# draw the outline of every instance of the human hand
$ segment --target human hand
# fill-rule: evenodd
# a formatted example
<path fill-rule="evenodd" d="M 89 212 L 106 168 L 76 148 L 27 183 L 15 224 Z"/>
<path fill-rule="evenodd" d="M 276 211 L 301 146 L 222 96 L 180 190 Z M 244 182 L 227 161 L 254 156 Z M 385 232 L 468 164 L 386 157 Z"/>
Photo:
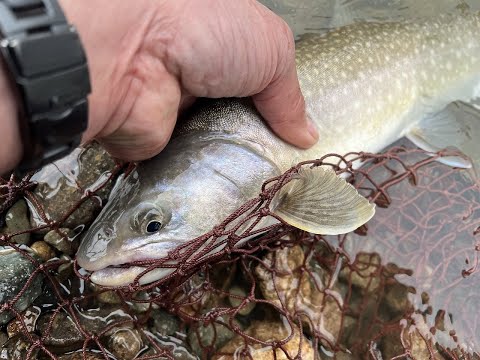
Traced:
<path fill-rule="evenodd" d="M 134 2 L 127 0 L 59 0 L 68 19 L 78 30 L 86 51 L 92 84 L 92 93 L 89 99 L 90 108 L 88 128 L 83 137 L 84 142 L 95 137 L 115 156 L 127 160 L 141 160 L 154 156 L 162 150 L 171 136 L 179 111 L 191 104 L 196 97 L 239 97 L 252 96 L 257 108 L 274 131 L 285 140 L 300 147 L 310 147 L 318 137 L 314 126 L 306 120 L 303 97 L 300 91 L 296 73 L 293 37 L 287 25 L 264 6 L 253 0 L 138 0 Z M 0 157 L 0 168 L 4 162 Z"/>

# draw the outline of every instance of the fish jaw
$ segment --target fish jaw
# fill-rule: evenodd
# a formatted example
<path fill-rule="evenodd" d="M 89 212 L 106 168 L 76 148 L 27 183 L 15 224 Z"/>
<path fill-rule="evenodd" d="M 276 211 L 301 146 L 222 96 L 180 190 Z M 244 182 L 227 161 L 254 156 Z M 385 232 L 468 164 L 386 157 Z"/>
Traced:
<path fill-rule="evenodd" d="M 147 271 L 148 267 L 132 266 L 131 267 L 123 268 L 107 267 L 93 272 L 90 277 L 90 280 L 97 285 L 109 287 L 117 287 L 126 286 L 134 282 L 138 278 L 138 285 L 144 285 L 158 280 L 164 278 L 172 273 L 176 269 L 172 268 L 158 268 Z M 144 275 L 140 276 L 143 272 L 146 272 Z"/>

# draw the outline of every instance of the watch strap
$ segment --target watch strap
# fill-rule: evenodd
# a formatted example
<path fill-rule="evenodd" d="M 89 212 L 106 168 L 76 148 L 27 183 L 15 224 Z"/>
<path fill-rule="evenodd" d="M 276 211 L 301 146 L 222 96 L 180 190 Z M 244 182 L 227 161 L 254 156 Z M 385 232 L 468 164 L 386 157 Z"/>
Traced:
<path fill-rule="evenodd" d="M 0 30 L 2 37 L 0 49 L 11 76 L 15 82 L 23 105 L 23 127 L 27 130 L 22 135 L 24 146 L 24 157 L 17 171 L 24 173 L 38 168 L 68 154 L 80 143 L 81 135 L 87 126 L 88 114 L 88 104 L 87 97 L 91 90 L 86 57 L 77 32 L 67 21 L 60 6 L 56 0 L 0 0 Z"/>

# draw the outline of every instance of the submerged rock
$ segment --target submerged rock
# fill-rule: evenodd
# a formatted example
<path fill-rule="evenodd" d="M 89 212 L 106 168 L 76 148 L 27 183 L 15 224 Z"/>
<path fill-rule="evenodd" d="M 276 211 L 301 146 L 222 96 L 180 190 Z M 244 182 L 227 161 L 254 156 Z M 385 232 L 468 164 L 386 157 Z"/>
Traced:
<path fill-rule="evenodd" d="M 78 248 L 78 241 L 75 233 L 71 229 L 65 228 L 60 228 L 57 230 L 52 230 L 45 235 L 44 240 L 47 243 L 52 246 L 59 251 L 67 255 L 72 255 Z"/>
<path fill-rule="evenodd" d="M 244 300 L 248 295 L 246 291 L 242 288 L 234 284 L 229 290 L 229 302 L 231 306 L 238 309 L 238 314 L 245 316 L 251 313 L 257 303 L 249 301 L 242 305 L 245 300 Z"/>
<path fill-rule="evenodd" d="M 54 318 L 50 330 L 48 325 L 52 319 L 53 314 L 47 314 L 41 317 L 38 322 L 38 330 L 42 336 L 45 344 L 51 346 L 54 351 L 59 353 L 77 350 L 81 348 L 85 339 L 81 331 L 71 316 L 63 312 L 59 312 Z M 91 309 L 77 313 L 77 315 L 80 325 L 86 333 L 98 335 L 102 338 L 107 338 L 117 331 L 115 327 L 106 332 L 103 331 L 107 326 L 117 322 L 120 326 L 125 329 L 133 327 L 132 318 L 117 307 L 106 306 L 101 308 Z"/>
<path fill-rule="evenodd" d="M 211 354 L 226 343 L 236 335 L 226 326 L 220 323 L 214 322 L 204 326 L 200 324 L 197 326 L 190 328 L 188 332 L 188 340 L 194 354 L 203 359 L 205 354 Z M 229 324 L 229 317 L 225 316 L 220 316 L 217 321 L 224 323 Z M 240 328 L 242 327 L 235 319 L 233 324 Z"/>
<path fill-rule="evenodd" d="M 30 229 L 30 224 L 28 214 L 28 210 L 26 202 L 22 199 L 16 202 L 7 212 L 5 216 L 5 226 L 2 230 L 3 234 L 9 235 Z M 30 233 L 25 233 L 14 236 L 10 239 L 13 243 L 28 245 L 30 241 Z"/>
<path fill-rule="evenodd" d="M 3 349 L 1 350 L 0 359 L 15 360 L 25 360 L 29 359 L 32 360 L 37 359 L 37 355 L 39 352 L 39 348 L 35 348 L 30 352 L 30 348 L 32 345 L 29 339 L 22 335 L 23 334 L 19 334 L 8 340 L 3 346 Z M 34 334 L 30 334 L 35 339 L 39 338 Z"/>
<path fill-rule="evenodd" d="M 55 257 L 56 257 L 55 251 L 45 242 L 43 241 L 37 241 L 31 245 L 31 248 L 41 260 L 45 262 Z"/>
<path fill-rule="evenodd" d="M 59 221 L 86 195 L 87 191 L 94 191 L 107 181 L 116 164 L 113 158 L 97 143 L 91 143 L 82 149 L 78 148 L 71 155 L 45 167 L 31 178 L 38 184 L 33 192 L 34 197 L 44 209 L 47 218 L 53 221 Z M 114 182 L 109 182 L 91 197 L 82 203 L 60 226 L 67 228 L 74 229 L 78 226 L 90 223 L 100 209 L 101 204 L 106 200 Z M 41 226 L 46 224 L 35 205 L 29 202 L 31 213 L 31 227 Z M 38 230 L 39 233 L 46 233 L 48 229 Z"/>
<path fill-rule="evenodd" d="M 139 353 L 143 346 L 143 344 L 140 333 L 135 329 L 122 328 L 117 330 L 109 337 L 108 344 L 108 348 L 114 355 L 118 360 L 130 360 L 135 358 Z"/>
<path fill-rule="evenodd" d="M 259 282 L 259 286 L 264 298 L 280 308 L 285 308 L 295 320 L 301 320 L 304 326 L 304 330 L 321 335 L 322 340 L 327 340 L 323 345 L 334 344 L 338 341 L 341 328 L 343 315 L 342 309 L 343 299 L 340 292 L 335 288 L 326 288 L 327 280 L 326 273 L 321 273 L 319 269 L 305 271 L 304 266 L 310 266 L 305 261 L 305 254 L 299 245 L 274 252 L 268 253 L 263 260 L 264 265 L 260 264 L 255 268 L 255 273 Z M 271 269 L 275 269 L 274 274 Z M 311 277 L 313 273 L 317 274 Z"/>
<path fill-rule="evenodd" d="M 12 249 L 0 250 L 0 304 L 4 304 L 17 296 L 32 275 L 35 269 L 35 265 L 19 253 Z M 39 273 L 34 278 L 30 285 L 18 300 L 13 305 L 17 311 L 22 311 L 32 304 L 35 299 L 40 295 L 42 287 L 43 274 Z M 0 312 L 0 325 L 5 324 L 15 316 L 9 311 Z"/>
<path fill-rule="evenodd" d="M 247 344 L 243 336 L 237 335 L 217 352 L 213 360 L 230 360 L 241 358 L 249 358 L 248 355 L 244 357 L 240 355 L 243 351 L 255 360 L 284 360 L 296 358 L 300 358 L 303 360 L 313 360 L 315 353 L 310 341 L 304 337 L 302 337 L 298 328 L 294 328 L 291 339 L 285 343 L 282 347 L 274 350 L 270 347 L 247 339 Z M 255 321 L 244 333 L 260 341 L 267 342 L 273 342 L 280 341 L 288 337 L 292 331 L 282 322 Z"/>

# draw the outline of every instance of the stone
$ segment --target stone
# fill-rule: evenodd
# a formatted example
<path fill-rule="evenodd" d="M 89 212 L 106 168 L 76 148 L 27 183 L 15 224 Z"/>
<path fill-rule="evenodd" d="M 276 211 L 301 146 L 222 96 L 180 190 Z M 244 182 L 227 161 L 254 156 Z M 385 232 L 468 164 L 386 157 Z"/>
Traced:
<path fill-rule="evenodd" d="M 340 271 L 339 277 L 341 280 L 350 285 L 350 284 L 368 293 L 371 293 L 377 291 L 381 282 L 381 275 L 382 265 L 380 256 L 376 253 L 358 253 L 353 264 L 348 264 Z"/>
<path fill-rule="evenodd" d="M 140 333 L 135 329 L 127 329 L 121 328 L 116 330 L 109 338 L 108 343 L 108 348 L 112 353 L 118 360 L 130 360 L 135 358 L 143 347 L 143 344 Z"/>
<path fill-rule="evenodd" d="M 8 210 L 5 216 L 5 226 L 2 230 L 2 233 L 8 235 L 27 230 L 31 229 L 29 218 L 27 205 L 24 199 L 20 199 Z M 30 233 L 25 233 L 14 236 L 10 240 L 13 242 L 19 244 L 28 245 L 30 242 Z"/>
<path fill-rule="evenodd" d="M 0 347 L 1 349 L 6 342 L 7 342 L 8 338 L 7 334 L 4 334 L 6 333 L 0 331 Z"/>
<path fill-rule="evenodd" d="M 32 360 L 36 360 L 39 352 L 38 348 L 33 349 L 33 350 L 29 355 L 29 350 L 31 346 L 31 342 L 21 334 L 19 334 L 11 338 L 4 344 L 0 354 L 0 359 L 17 360 L 25 360 L 27 359 Z M 39 338 L 34 334 L 30 334 L 35 339 Z"/>
<path fill-rule="evenodd" d="M 312 277 L 302 267 L 311 265 L 305 264 L 305 257 L 302 248 L 298 245 L 293 247 L 281 249 L 267 254 L 263 260 L 264 265 L 260 264 L 254 269 L 263 297 L 281 308 L 286 308 L 293 318 L 301 320 L 305 331 L 321 335 L 323 345 L 328 347 L 328 343 L 335 344 L 340 334 L 343 313 L 341 306 L 343 299 L 340 291 L 335 288 L 325 288 L 328 276 L 319 269 L 309 269 L 310 273 L 316 272 L 316 276 Z M 272 276 L 271 268 L 275 269 L 275 276 Z"/>
<path fill-rule="evenodd" d="M 213 357 L 212 360 L 231 360 L 243 358 L 240 354 L 244 351 L 250 354 L 250 358 L 258 360 L 284 360 L 296 358 L 300 358 L 299 354 L 301 351 L 301 360 L 313 360 L 315 357 L 315 353 L 310 341 L 306 337 L 301 338 L 299 329 L 294 327 L 292 338 L 282 346 L 283 350 L 280 347 L 274 350 L 266 345 L 249 341 L 248 347 L 245 347 L 245 341 L 242 336 L 237 335 L 220 349 Z M 287 328 L 283 322 L 275 321 L 271 322 L 267 321 L 254 321 L 250 327 L 244 332 L 248 335 L 260 341 L 267 342 L 281 341 L 290 335 L 291 329 Z"/>
<path fill-rule="evenodd" d="M 31 249 L 35 252 L 40 259 L 45 262 L 51 259 L 56 257 L 55 251 L 45 242 L 43 241 L 37 241 L 31 245 Z"/>
<path fill-rule="evenodd" d="M 47 219 L 56 222 L 62 220 L 78 203 L 79 207 L 61 224 L 62 228 L 76 229 L 79 225 L 87 225 L 92 222 L 102 205 L 106 201 L 113 186 L 113 181 L 109 181 L 105 186 L 101 187 L 107 180 L 116 165 L 115 160 L 98 144 L 94 142 L 82 148 L 78 148 L 66 157 L 46 166 L 32 177 L 32 181 L 38 184 L 32 194 L 36 200 L 44 209 Z M 30 222 L 32 227 L 48 225 L 42 217 L 41 213 L 32 202 L 28 202 L 30 210 Z M 84 197 L 86 191 L 93 191 L 102 187 L 91 197 L 79 205 L 79 201 Z M 51 230 L 47 227 L 35 232 L 44 234 Z"/>
<path fill-rule="evenodd" d="M 433 357 L 431 356 L 426 342 L 416 329 L 412 330 L 406 329 L 405 330 L 396 332 L 391 332 L 382 337 L 380 347 L 383 358 L 390 359 L 404 354 L 407 349 L 411 352 L 412 359 L 418 359 L 445 360 L 443 356 L 438 351 L 434 345 L 430 344 L 431 348 L 433 351 Z"/>
<path fill-rule="evenodd" d="M 0 251 L 0 304 L 4 304 L 17 296 L 32 275 L 35 269 L 35 265 L 19 253 L 9 247 Z M 42 290 L 43 274 L 37 273 L 26 290 L 13 305 L 17 311 L 23 311 L 30 306 L 33 302 L 40 294 Z M 15 316 L 9 311 L 0 312 L 0 326 L 5 324 Z"/>
<path fill-rule="evenodd" d="M 231 306 L 238 309 L 238 314 L 241 315 L 246 316 L 252 312 L 255 307 L 256 303 L 249 301 L 242 305 L 242 303 L 248 295 L 246 291 L 242 288 L 234 284 L 229 290 L 229 302 Z"/>
<path fill-rule="evenodd" d="M 63 355 L 58 357 L 58 360 L 103 360 L 105 359 L 103 355 L 98 353 L 93 353 L 88 351 L 84 354 L 82 353 L 84 352 L 80 351 L 79 352 L 71 353 L 72 354 Z"/>
<path fill-rule="evenodd" d="M 153 310 L 151 314 L 153 320 L 153 324 L 151 328 L 152 332 L 156 333 L 163 336 L 169 336 L 173 335 L 180 330 L 180 319 L 173 315 L 166 312 L 162 310 Z"/>
<path fill-rule="evenodd" d="M 76 234 L 70 229 L 66 228 L 60 228 L 57 230 L 52 230 L 47 233 L 44 238 L 44 241 L 59 251 L 67 255 L 72 255 L 78 248 L 78 242 Z"/>
<path fill-rule="evenodd" d="M 118 296 L 116 292 L 112 290 L 106 290 L 108 291 L 103 291 L 98 293 L 96 296 L 98 301 L 105 304 L 110 304 L 114 305 L 122 303 L 122 299 Z"/>
<path fill-rule="evenodd" d="M 42 336 L 45 344 L 52 347 L 58 352 L 74 351 L 80 349 L 83 344 L 84 338 L 81 332 L 70 315 L 64 312 L 60 312 L 55 317 L 49 332 L 47 334 L 48 325 L 53 315 L 52 313 L 44 314 L 38 321 L 37 329 Z M 107 338 L 113 334 L 118 328 L 114 327 L 108 331 L 104 333 L 104 329 L 108 326 L 117 323 L 123 328 L 133 328 L 133 321 L 131 317 L 125 313 L 120 307 L 105 306 L 103 307 L 90 309 L 77 313 L 80 325 L 88 334 L 98 334 L 102 338 Z"/>
<path fill-rule="evenodd" d="M 9 338 L 11 338 L 18 334 L 23 333 L 24 329 L 22 325 L 22 322 L 25 326 L 27 331 L 30 333 L 34 332 L 37 320 L 41 313 L 41 308 L 34 306 L 30 306 L 22 315 L 22 320 L 16 319 L 12 319 L 7 326 L 7 333 Z"/>
<path fill-rule="evenodd" d="M 198 324 L 198 326 L 193 326 L 189 328 L 187 337 L 193 353 L 201 358 L 205 358 L 205 355 L 209 355 L 221 347 L 236 335 L 227 327 L 217 322 L 213 322 L 205 326 L 202 324 Z M 229 324 L 229 318 L 226 316 L 219 316 L 218 321 Z M 240 328 L 242 327 L 238 321 L 234 320 L 234 324 Z"/>

